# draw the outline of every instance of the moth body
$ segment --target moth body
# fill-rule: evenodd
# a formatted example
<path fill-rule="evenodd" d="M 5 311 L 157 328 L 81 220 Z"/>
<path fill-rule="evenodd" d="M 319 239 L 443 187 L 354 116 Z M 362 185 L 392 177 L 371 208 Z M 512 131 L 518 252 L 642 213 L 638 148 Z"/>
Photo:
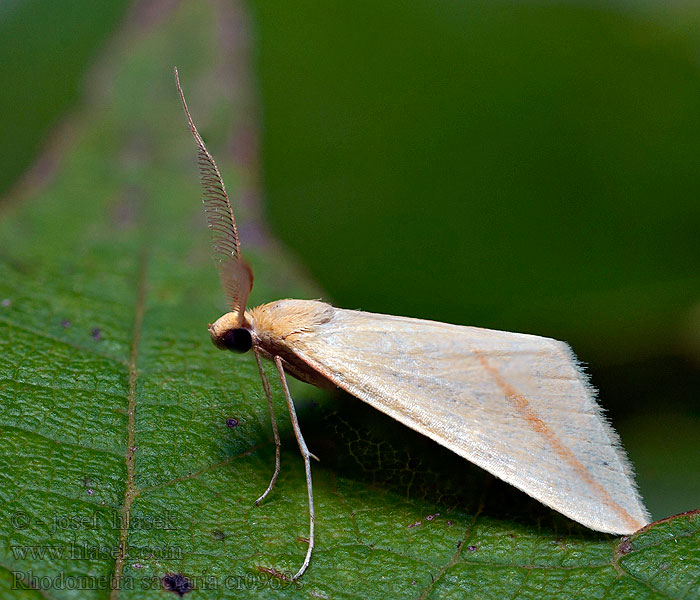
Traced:
<path fill-rule="evenodd" d="M 650 521 L 637 493 L 626 458 L 615 433 L 602 415 L 591 387 L 567 344 L 550 338 L 395 316 L 340 309 L 319 301 L 287 299 L 259 306 L 246 312 L 246 322 L 253 332 L 253 341 L 265 357 L 281 356 L 285 370 L 302 381 L 325 387 L 330 382 L 531 495 L 543 503 L 595 530 L 629 535 Z"/>
<path fill-rule="evenodd" d="M 592 529 L 615 534 L 630 534 L 649 523 L 649 516 L 636 489 L 631 468 L 617 436 L 600 409 L 594 392 L 567 343 L 544 337 L 335 308 L 321 301 L 284 299 L 245 310 L 253 282 L 253 272 L 241 256 L 235 220 L 221 175 L 191 119 L 178 79 L 178 89 L 198 151 L 198 160 L 204 188 L 204 205 L 218 271 L 230 310 L 209 327 L 210 339 L 219 348 L 239 352 L 253 350 L 268 403 L 276 448 L 274 473 L 258 504 L 271 492 L 280 470 L 280 441 L 270 386 L 260 360 L 266 357 L 276 365 L 296 439 L 304 461 L 309 507 L 309 544 L 303 563 L 293 579 L 301 577 L 310 563 L 314 542 L 315 517 L 310 462 L 313 457 L 304 441 L 284 373 L 319 387 L 337 386 L 516 487 L 551 508 Z"/>

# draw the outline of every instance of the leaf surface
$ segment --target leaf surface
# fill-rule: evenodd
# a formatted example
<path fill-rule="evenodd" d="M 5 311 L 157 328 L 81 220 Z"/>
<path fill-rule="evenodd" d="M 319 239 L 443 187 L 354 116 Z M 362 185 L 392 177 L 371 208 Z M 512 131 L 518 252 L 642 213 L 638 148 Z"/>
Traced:
<path fill-rule="evenodd" d="M 693 512 L 658 524 L 627 540 L 587 531 L 349 397 L 331 397 L 303 385 L 294 388 L 307 441 L 322 462 L 313 466 L 318 538 L 311 568 L 297 585 L 281 580 L 273 572 L 294 572 L 304 556 L 308 524 L 303 469 L 284 410 L 280 389 L 270 371 L 284 445 L 282 472 L 274 492 L 259 508 L 252 505 L 271 475 L 274 453 L 264 396 L 252 356 L 234 356 L 213 349 L 204 326 L 224 310 L 199 197 L 194 149 L 174 87 L 171 67 L 177 63 L 194 117 L 221 169 L 237 208 L 243 247 L 256 272 L 253 303 L 283 297 L 319 297 L 318 290 L 266 232 L 255 190 L 254 138 L 244 14 L 239 8 L 184 4 L 175 10 L 163 5 L 153 14 L 134 11 L 89 79 L 85 100 L 53 146 L 54 171 L 37 173 L 3 208 L 0 237 L 0 598 L 163 598 L 163 577 L 173 586 L 188 578 L 191 598 L 235 598 L 244 595 L 272 598 L 654 597 L 697 598 L 700 571 L 699 516 Z M 117 574 L 120 590 L 110 591 Z"/>

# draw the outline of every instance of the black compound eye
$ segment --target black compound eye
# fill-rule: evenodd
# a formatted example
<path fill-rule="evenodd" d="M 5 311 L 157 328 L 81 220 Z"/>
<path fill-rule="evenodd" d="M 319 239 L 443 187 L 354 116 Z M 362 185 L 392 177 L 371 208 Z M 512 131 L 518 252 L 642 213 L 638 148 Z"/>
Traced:
<path fill-rule="evenodd" d="M 250 331 L 244 328 L 229 329 L 221 336 L 220 341 L 222 346 L 231 351 L 239 353 L 244 353 L 251 349 L 252 345 L 252 337 Z"/>

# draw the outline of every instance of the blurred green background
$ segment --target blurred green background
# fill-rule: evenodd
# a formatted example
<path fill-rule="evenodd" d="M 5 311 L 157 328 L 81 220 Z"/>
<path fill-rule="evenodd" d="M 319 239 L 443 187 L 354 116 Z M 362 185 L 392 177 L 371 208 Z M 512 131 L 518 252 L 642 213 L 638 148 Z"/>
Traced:
<path fill-rule="evenodd" d="M 546 335 L 567 340 L 587 367 L 637 469 L 641 490 L 655 518 L 700 507 L 700 251 L 700 8 L 694 3 L 667 6 L 589 3 L 430 1 L 280 2 L 253 0 L 248 4 L 252 19 L 261 128 L 261 162 L 263 189 L 271 227 L 338 306 Z M 5 195 L 33 162 L 53 127 L 78 100 L 86 72 L 127 11 L 130 2 L 7 0 L 0 5 L 0 195 Z"/>

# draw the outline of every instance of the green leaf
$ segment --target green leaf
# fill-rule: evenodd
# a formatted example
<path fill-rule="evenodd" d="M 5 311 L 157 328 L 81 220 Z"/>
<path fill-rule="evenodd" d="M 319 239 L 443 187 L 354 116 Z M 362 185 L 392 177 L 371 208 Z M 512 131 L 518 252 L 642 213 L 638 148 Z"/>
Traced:
<path fill-rule="evenodd" d="M 106 36 L 118 25 L 128 5 L 127 0 L 113 0 L 107 3 L 96 3 L 89 0 L 73 0 L 69 3 L 46 0 L 10 0 L 0 4 L 0 81 L 12 83 L 0 87 L 0 105 L 6 117 L 0 123 L 0 154 L 3 158 L 0 174 L 0 194 L 4 194 L 11 183 L 34 159 L 41 139 L 55 123 L 55 119 L 73 103 L 78 95 L 85 63 Z"/>
<path fill-rule="evenodd" d="M 248 59 L 233 12 L 212 13 L 200 5 L 185 2 L 175 12 L 157 16 L 133 15 L 89 80 L 89 94 L 52 149 L 55 171 L 34 173 L 34 179 L 2 208 L 0 259 L 0 598 L 163 598 L 163 577 L 182 573 L 194 588 L 189 598 L 286 597 L 344 598 L 583 597 L 698 597 L 700 516 L 691 513 L 661 522 L 626 540 L 585 530 L 350 397 L 330 397 L 306 386 L 294 386 L 301 423 L 311 450 L 322 459 L 313 468 L 318 538 L 310 570 L 296 585 L 274 576 L 274 572 L 293 573 L 304 558 L 308 521 L 303 470 L 279 390 L 270 370 L 284 445 L 281 474 L 274 492 L 259 508 L 252 505 L 271 477 L 274 453 L 265 400 L 253 359 L 215 350 L 204 327 L 224 310 L 200 203 L 193 146 L 174 87 L 172 65 L 177 63 L 194 116 L 236 200 L 244 248 L 257 274 L 252 302 L 321 295 L 266 231 L 252 186 L 256 164 L 244 156 L 254 132 L 245 77 Z M 116 572 L 122 590 L 109 592 Z"/>

